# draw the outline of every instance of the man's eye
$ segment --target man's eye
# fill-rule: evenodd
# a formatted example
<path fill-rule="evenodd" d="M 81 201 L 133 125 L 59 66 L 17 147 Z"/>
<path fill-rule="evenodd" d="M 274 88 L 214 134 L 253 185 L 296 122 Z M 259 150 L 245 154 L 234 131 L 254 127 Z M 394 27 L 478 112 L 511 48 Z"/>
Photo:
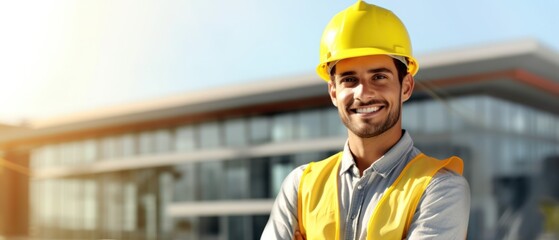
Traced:
<path fill-rule="evenodd" d="M 387 79 L 388 77 L 386 75 L 382 74 L 377 74 L 373 75 L 372 79 L 375 80 Z"/>
<path fill-rule="evenodd" d="M 357 82 L 357 78 L 353 77 L 347 77 L 343 78 L 339 81 L 342 83 L 352 83 Z"/>

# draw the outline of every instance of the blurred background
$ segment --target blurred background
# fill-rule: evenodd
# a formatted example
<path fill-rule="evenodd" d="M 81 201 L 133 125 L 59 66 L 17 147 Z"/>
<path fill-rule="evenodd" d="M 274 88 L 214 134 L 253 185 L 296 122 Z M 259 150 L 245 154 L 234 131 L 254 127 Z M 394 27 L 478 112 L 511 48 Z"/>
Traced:
<path fill-rule="evenodd" d="M 195 1 L 89 1 L 48 0 L 44 1 L 0 1 L 0 239 L 258 239 L 266 223 L 273 201 L 285 176 L 296 166 L 321 159 L 342 149 L 347 135 L 327 95 L 326 85 L 314 72 L 318 59 L 318 48 L 322 30 L 333 15 L 355 2 L 347 0 L 329 1 Z M 441 158 L 457 155 L 464 159 L 466 177 L 470 184 L 473 199 L 467 239 L 559 239 L 559 46 L 559 32 L 556 26 L 559 1 L 396 1 L 380 0 L 368 2 L 393 10 L 407 26 L 420 67 L 413 98 L 404 104 L 403 123 L 419 148 L 429 155 Z"/>

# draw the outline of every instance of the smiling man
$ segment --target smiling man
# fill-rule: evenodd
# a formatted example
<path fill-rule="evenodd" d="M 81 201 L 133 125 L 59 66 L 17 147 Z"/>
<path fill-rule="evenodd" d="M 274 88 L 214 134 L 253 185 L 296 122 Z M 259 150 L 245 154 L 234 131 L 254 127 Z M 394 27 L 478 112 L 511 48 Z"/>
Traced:
<path fill-rule="evenodd" d="M 326 159 L 301 166 L 295 169 L 286 177 L 272 209 L 271 215 L 261 238 L 265 240 L 276 239 L 465 239 L 469 215 L 470 203 L 469 185 L 462 176 L 463 162 L 457 157 L 439 160 L 426 155 L 416 148 L 409 133 L 402 129 L 402 104 L 411 97 L 414 86 L 414 76 L 418 69 L 418 63 L 412 55 L 411 45 L 406 28 L 394 13 L 380 7 L 360 1 L 334 16 L 327 26 L 322 37 L 320 52 L 320 63 L 317 69 L 318 75 L 327 82 L 330 97 L 348 131 L 348 138 L 342 151 Z"/>

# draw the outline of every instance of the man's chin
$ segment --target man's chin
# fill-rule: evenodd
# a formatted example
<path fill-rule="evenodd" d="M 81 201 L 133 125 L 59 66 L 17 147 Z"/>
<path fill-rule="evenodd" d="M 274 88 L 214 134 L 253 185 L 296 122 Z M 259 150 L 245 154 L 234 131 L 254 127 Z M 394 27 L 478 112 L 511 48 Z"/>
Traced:
<path fill-rule="evenodd" d="M 373 132 L 353 132 L 357 137 L 358 135 L 358 137 L 363 139 L 376 137 L 382 134 L 383 133 Z"/>
<path fill-rule="evenodd" d="M 350 131 L 355 135 L 361 138 L 368 138 L 375 137 L 383 133 L 378 130 L 379 129 L 363 128 L 350 128 Z"/>

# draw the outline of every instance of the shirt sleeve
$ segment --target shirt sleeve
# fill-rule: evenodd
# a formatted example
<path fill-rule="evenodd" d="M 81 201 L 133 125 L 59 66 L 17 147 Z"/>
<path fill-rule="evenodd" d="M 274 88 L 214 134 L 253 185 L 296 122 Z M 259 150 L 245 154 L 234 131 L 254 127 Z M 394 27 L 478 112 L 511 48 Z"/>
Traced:
<path fill-rule="evenodd" d="M 456 173 L 449 170 L 443 169 L 436 174 L 421 198 L 415 213 L 409 230 L 407 239 L 458 239 L 462 240 L 466 239 L 470 208 L 470 191 L 468 183 L 464 177 Z"/>
<path fill-rule="evenodd" d="M 271 211 L 270 217 L 266 225 L 261 237 L 262 240 L 272 240 L 277 239 L 288 240 L 292 240 L 295 232 L 298 227 L 297 213 L 298 197 L 298 192 L 299 182 L 306 165 L 304 165 L 295 169 L 286 177 L 276 198 Z"/>

